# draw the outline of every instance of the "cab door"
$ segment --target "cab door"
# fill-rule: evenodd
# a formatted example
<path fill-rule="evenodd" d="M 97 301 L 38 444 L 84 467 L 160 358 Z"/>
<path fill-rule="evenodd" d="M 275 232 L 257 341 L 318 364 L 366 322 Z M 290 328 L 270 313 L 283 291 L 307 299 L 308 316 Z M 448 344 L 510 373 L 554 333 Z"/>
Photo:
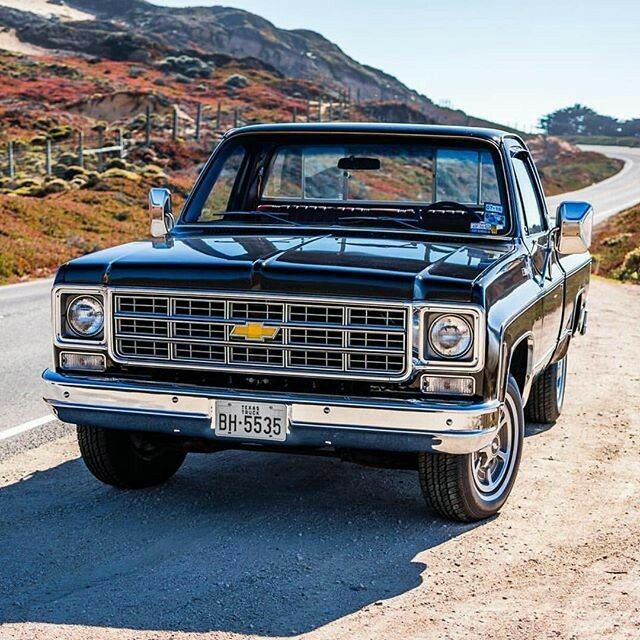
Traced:
<path fill-rule="evenodd" d="M 542 321 L 541 330 L 534 337 L 538 343 L 535 350 L 538 360 L 534 365 L 541 364 L 550 358 L 556 347 L 562 324 L 564 304 L 564 272 L 559 262 L 542 192 L 534 165 L 529 153 L 523 147 L 512 150 L 512 163 L 519 201 L 523 216 L 524 228 L 524 240 L 531 257 L 532 277 L 539 287 L 539 294 L 542 299 Z"/>

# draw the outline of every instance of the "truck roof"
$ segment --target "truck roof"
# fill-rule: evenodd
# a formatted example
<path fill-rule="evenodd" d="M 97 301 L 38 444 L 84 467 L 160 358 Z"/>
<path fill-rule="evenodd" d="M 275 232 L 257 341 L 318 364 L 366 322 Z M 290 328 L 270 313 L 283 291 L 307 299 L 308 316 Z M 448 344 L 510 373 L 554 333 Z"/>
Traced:
<path fill-rule="evenodd" d="M 284 123 L 249 125 L 234 129 L 226 135 L 231 136 L 254 133 L 316 133 L 320 134 L 343 133 L 399 134 L 466 137 L 500 142 L 506 136 L 520 140 L 520 136 L 504 130 L 488 128 L 460 126 L 422 124 L 339 122 L 331 122 L 329 123 Z"/>

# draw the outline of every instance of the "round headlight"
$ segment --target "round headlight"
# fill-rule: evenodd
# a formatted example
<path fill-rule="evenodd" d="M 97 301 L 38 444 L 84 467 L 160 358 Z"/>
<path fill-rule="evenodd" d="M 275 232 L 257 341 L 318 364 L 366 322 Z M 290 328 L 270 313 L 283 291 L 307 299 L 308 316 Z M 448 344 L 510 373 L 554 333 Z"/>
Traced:
<path fill-rule="evenodd" d="M 104 312 L 102 303 L 93 297 L 81 296 L 74 299 L 69 305 L 67 311 L 67 318 L 68 324 L 72 331 L 78 335 L 84 337 L 89 337 L 94 336 L 102 331 L 104 324 Z"/>
<path fill-rule="evenodd" d="M 436 319 L 431 326 L 429 333 L 429 341 L 432 348 L 439 355 L 450 358 L 463 356 L 470 349 L 473 339 L 472 329 L 467 321 L 460 317 L 455 315 L 443 315 Z"/>

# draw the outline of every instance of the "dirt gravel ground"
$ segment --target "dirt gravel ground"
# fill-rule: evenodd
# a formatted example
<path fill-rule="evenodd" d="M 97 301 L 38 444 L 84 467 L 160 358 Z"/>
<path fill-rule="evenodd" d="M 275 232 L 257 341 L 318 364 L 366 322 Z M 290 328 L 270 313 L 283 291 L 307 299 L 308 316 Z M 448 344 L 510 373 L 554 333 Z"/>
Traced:
<path fill-rule="evenodd" d="M 371 470 L 327 459 L 236 453 L 191 457 L 173 482 L 162 488 L 140 492 L 120 492 L 97 484 L 82 467 L 74 438 L 67 434 L 39 447 L 12 455 L 0 462 L 0 640 L 87 639 L 290 638 L 299 635 L 317 640 L 368 639 L 445 639 L 487 637 L 494 639 L 565 638 L 569 639 L 640 638 L 640 288 L 595 280 L 591 286 L 589 334 L 572 346 L 565 413 L 552 429 L 529 424 L 522 465 L 515 490 L 501 515 L 481 525 L 450 524 L 425 513 L 416 478 L 412 472 Z"/>

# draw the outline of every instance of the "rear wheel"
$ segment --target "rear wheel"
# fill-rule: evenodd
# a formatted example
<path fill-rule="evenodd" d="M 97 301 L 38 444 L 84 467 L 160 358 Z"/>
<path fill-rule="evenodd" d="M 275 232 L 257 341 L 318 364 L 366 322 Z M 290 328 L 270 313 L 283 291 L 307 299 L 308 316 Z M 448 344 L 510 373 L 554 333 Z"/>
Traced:
<path fill-rule="evenodd" d="M 559 417 L 562 410 L 565 394 L 567 371 L 567 355 L 562 359 L 548 366 L 534 381 L 525 410 L 527 419 L 532 422 L 539 423 L 554 423 Z"/>
<path fill-rule="evenodd" d="M 139 489 L 164 483 L 174 475 L 180 467 L 186 455 L 183 451 L 167 447 L 145 434 L 78 425 L 77 434 L 80 451 L 84 462 L 89 470 L 98 480 L 113 486 L 126 489 Z"/>
<path fill-rule="evenodd" d="M 524 435 L 524 420 L 521 395 L 512 376 L 509 381 L 504 407 L 501 412 L 499 428 L 492 442 L 480 451 L 466 455 L 459 455 L 423 452 L 419 454 L 419 474 L 423 494 L 428 505 L 441 516 L 454 520 L 469 521 L 485 519 L 497 513 L 504 504 L 514 484 L 521 457 Z"/>

